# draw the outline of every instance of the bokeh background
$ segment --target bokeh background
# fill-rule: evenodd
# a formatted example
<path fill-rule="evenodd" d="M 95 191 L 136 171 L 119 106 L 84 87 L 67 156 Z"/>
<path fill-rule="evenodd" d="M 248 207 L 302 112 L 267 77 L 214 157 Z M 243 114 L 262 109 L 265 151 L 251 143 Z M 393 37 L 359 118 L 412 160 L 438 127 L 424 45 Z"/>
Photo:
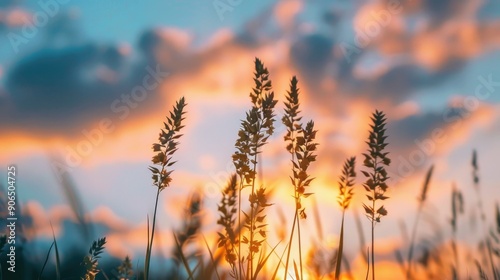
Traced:
<path fill-rule="evenodd" d="M 477 149 L 482 199 L 489 227 L 494 225 L 494 207 L 499 198 L 500 120 L 500 2 L 495 0 L 456 1 L 452 0 L 373 1 L 319 0 L 248 1 L 244 0 L 151 0 L 61 1 L 1 0 L 0 8 L 0 146 L 1 186 L 7 186 L 7 165 L 17 165 L 17 194 L 25 224 L 23 233 L 30 258 L 43 259 L 52 240 L 51 222 L 62 251 L 75 247 L 87 248 L 76 213 L 93 226 L 93 239 L 106 234 L 108 241 L 104 258 L 122 258 L 129 254 L 139 264 L 143 260 L 146 241 L 146 217 L 153 213 L 155 191 L 148 168 L 152 155 L 151 144 L 155 142 L 165 116 L 177 99 L 185 95 L 188 105 L 184 134 L 177 155 L 172 187 L 163 192 L 160 201 L 159 226 L 156 271 L 168 269 L 160 264 L 172 246 L 171 229 L 178 227 L 190 193 L 197 192 L 204 198 L 203 230 L 212 245 L 216 240 L 216 206 L 220 199 L 220 191 L 233 170 L 231 159 L 240 121 L 250 104 L 248 96 L 253 84 L 252 76 L 254 57 L 260 58 L 269 69 L 278 100 L 278 121 L 282 114 L 284 96 L 293 74 L 299 79 L 303 118 L 315 120 L 318 130 L 318 161 L 313 164 L 311 172 L 315 179 L 311 189 L 316 195 L 307 201 L 306 209 L 319 209 L 321 235 L 311 214 L 304 224 L 306 245 L 335 248 L 340 226 L 337 180 L 344 158 L 358 156 L 359 169 L 369 128 L 369 115 L 377 109 L 385 111 L 388 119 L 389 150 L 393 162 L 390 168 L 389 200 L 384 203 L 390 214 L 377 227 L 377 265 L 381 279 L 402 279 L 394 251 L 406 252 L 405 230 L 415 219 L 417 203 L 426 170 L 434 163 L 435 167 L 418 239 L 426 239 L 437 248 L 445 247 L 451 235 L 451 192 L 453 184 L 464 193 L 465 212 L 459 220 L 458 238 L 461 249 L 474 251 L 481 236 L 472 177 L 471 159 L 473 150 Z M 290 228 L 294 207 L 289 184 L 290 162 L 282 138 L 286 129 L 277 123 L 277 130 L 262 154 L 264 182 L 274 193 L 269 223 L 278 226 L 284 225 L 279 213 L 283 212 Z M 345 248 L 356 278 L 364 277 L 365 269 L 352 211 L 348 211 L 346 229 L 349 233 Z M 353 206 L 359 209 L 365 199 L 359 172 Z M 370 222 L 359 213 L 367 239 Z M 423 254 L 423 246 L 417 246 L 416 258 Z M 463 275 L 476 268 L 464 266 Z M 74 210 L 75 200 L 81 208 Z"/>

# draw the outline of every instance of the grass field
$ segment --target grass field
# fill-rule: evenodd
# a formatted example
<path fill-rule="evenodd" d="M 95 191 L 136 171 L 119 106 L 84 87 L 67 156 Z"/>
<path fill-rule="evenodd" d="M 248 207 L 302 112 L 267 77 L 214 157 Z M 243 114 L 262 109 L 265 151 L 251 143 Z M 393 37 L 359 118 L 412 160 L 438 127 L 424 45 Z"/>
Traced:
<path fill-rule="evenodd" d="M 296 77 L 290 77 L 287 93 L 274 93 L 272 75 L 260 59 L 254 60 L 253 88 L 249 89 L 248 108 L 242 115 L 239 131 L 233 131 L 235 141 L 231 160 L 235 173 L 227 174 L 226 183 L 217 197 L 217 209 L 206 209 L 203 193 L 194 191 L 184 199 L 184 208 L 170 215 L 179 217 L 181 224 L 158 237 L 162 199 L 169 197 L 173 188 L 190 188 L 176 184 L 175 175 L 177 163 L 186 160 L 175 153 L 183 144 L 186 117 L 190 114 L 189 99 L 179 98 L 158 128 L 158 140 L 152 144 L 150 173 L 156 194 L 150 201 L 152 213 L 143 213 L 148 229 L 142 232 L 143 254 L 118 259 L 106 254 L 107 236 L 97 236 L 92 220 L 85 217 L 85 207 L 75 194 L 76 185 L 68 175 L 62 177 L 61 182 L 87 249 L 60 243 L 55 232 L 50 245 L 43 248 L 30 248 L 30 242 L 24 242 L 23 233 L 33 232 L 29 214 L 25 214 L 18 222 L 15 275 L 8 271 L 10 247 L 8 234 L 1 238 L 2 279 L 297 279 L 500 279 L 500 209 L 484 207 L 483 198 L 489 195 L 498 200 L 498 193 L 482 193 L 481 155 L 474 151 L 463 162 L 470 172 L 470 182 L 454 182 L 449 190 L 450 208 L 446 210 L 445 218 L 433 216 L 432 190 L 438 188 L 433 180 L 437 173 L 433 165 L 429 166 L 426 174 L 415 183 L 420 188 L 408 190 L 417 202 L 399 209 L 386 207 L 398 197 L 391 197 L 392 183 L 388 169 L 397 155 L 389 152 L 392 137 L 386 133 L 387 116 L 373 107 L 371 117 L 365 120 L 368 128 L 363 139 L 356 139 L 365 146 L 364 153 L 350 155 L 339 170 L 331 170 L 339 180 L 329 187 L 333 190 L 331 197 L 317 197 L 317 182 L 323 182 L 313 171 L 320 153 L 317 147 L 330 144 L 319 141 L 314 120 L 303 120 L 300 84 Z M 274 176 L 283 177 L 286 184 L 272 184 L 263 162 L 270 157 L 265 148 L 272 142 L 278 142 L 287 153 L 288 172 Z M 402 226 L 392 229 L 398 236 L 397 246 L 387 247 L 387 239 L 378 237 L 380 226 L 394 218 L 396 212 L 404 212 L 405 219 L 397 222 Z M 464 223 L 476 229 L 474 242 L 466 241 L 460 231 Z M 214 224 L 206 224 L 206 215 L 216 216 Z M 7 210 L 8 196 L 2 195 L 2 204 Z M 273 136 L 278 126 L 283 127 L 279 138 Z M 463 189 L 473 189 L 476 196 L 471 196 Z M 331 203 L 319 206 L 317 199 Z M 7 218 L 8 212 L 2 210 L 2 218 Z M 119 195 L 105 199 L 121 199 Z M 275 195 L 288 193 L 286 198 Z M 342 218 L 331 221 L 333 216 Z M 124 186 L 125 189 L 140 186 Z M 329 240 L 324 236 L 336 236 Z"/>

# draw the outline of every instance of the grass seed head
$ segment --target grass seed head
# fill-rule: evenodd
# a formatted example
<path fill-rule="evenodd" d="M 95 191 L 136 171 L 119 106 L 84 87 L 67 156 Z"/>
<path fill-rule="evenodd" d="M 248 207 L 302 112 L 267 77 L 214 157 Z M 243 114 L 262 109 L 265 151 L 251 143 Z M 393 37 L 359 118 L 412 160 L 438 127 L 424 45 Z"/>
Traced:
<path fill-rule="evenodd" d="M 371 117 L 372 124 L 370 126 L 371 128 L 368 139 L 366 142 L 368 146 L 368 151 L 363 154 L 364 158 L 363 165 L 369 170 L 360 172 L 367 178 L 363 186 L 368 194 L 367 195 L 368 200 L 374 205 L 377 200 L 384 200 L 388 198 L 385 194 L 387 190 L 388 186 L 386 182 L 389 178 L 385 167 L 390 165 L 391 161 L 388 157 L 389 152 L 385 152 L 386 145 L 388 145 L 386 141 L 387 137 L 385 134 L 386 130 L 386 118 L 383 112 L 376 110 Z M 370 220 L 380 222 L 380 218 L 387 215 L 387 210 L 382 206 L 376 210 L 375 210 L 374 206 L 363 204 L 366 214 Z"/>
<path fill-rule="evenodd" d="M 356 176 L 355 167 L 355 162 L 356 158 L 354 157 L 347 158 L 343 166 L 342 173 L 339 179 L 338 185 L 339 183 L 339 191 L 338 202 L 342 209 L 347 209 L 349 205 L 353 195 L 353 191 L 354 181 Z"/>
<path fill-rule="evenodd" d="M 186 104 L 183 96 L 179 101 L 177 101 L 172 111 L 170 112 L 166 122 L 164 122 L 164 129 L 161 130 L 159 134 L 158 143 L 153 143 L 152 148 L 155 153 L 152 159 L 153 166 L 148 167 L 152 173 L 153 184 L 158 187 L 160 191 L 169 186 L 172 180 L 171 175 L 174 170 L 170 170 L 172 165 L 176 162 L 172 160 L 173 154 L 177 151 L 178 141 L 181 136 L 180 131 L 183 127 L 182 122 L 184 120 L 185 108 Z"/>

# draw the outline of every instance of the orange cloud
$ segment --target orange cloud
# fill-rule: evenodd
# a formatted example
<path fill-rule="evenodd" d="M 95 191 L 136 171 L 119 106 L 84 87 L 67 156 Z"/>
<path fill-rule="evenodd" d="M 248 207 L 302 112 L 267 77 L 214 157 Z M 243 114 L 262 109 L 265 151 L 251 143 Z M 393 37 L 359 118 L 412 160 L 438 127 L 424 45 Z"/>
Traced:
<path fill-rule="evenodd" d="M 274 11 L 275 17 L 277 21 L 282 28 L 287 30 L 292 28 L 296 17 L 303 7 L 303 4 L 301 0 L 285 0 L 277 3 Z"/>
<path fill-rule="evenodd" d="M 23 228 L 24 235 L 29 241 L 39 237 L 50 239 L 53 237 L 52 228 L 53 228 L 55 237 L 60 237 L 62 229 L 61 223 L 65 220 L 70 220 L 74 222 L 77 222 L 69 206 L 65 205 L 60 205 L 52 206 L 47 212 L 39 202 L 35 201 L 27 201 L 23 207 L 23 214 L 31 218 L 31 222 L 29 226 Z"/>

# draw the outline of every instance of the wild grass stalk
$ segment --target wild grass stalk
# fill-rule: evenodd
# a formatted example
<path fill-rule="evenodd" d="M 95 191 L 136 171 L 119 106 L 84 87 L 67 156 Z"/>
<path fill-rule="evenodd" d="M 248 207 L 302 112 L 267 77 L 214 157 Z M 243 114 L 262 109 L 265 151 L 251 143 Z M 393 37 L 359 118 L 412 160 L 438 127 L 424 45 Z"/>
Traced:
<path fill-rule="evenodd" d="M 188 275 L 188 280 L 190 279 L 193 280 L 195 279 L 194 274 L 190 267 L 187 259 L 184 254 L 182 250 L 182 246 L 175 232 L 175 231 L 172 230 L 173 240 L 174 238 L 175 244 L 175 250 L 176 250 L 181 262 L 185 269 Z M 177 278 L 179 277 L 175 278 L 173 279 L 179 279 Z M 179 268 L 178 266 L 177 269 Z"/>
<path fill-rule="evenodd" d="M 176 268 L 174 272 L 175 273 L 168 278 L 173 278 L 178 279 L 182 278 L 180 274 L 181 270 L 180 271 L 181 264 L 185 266 L 187 264 L 192 263 L 192 260 L 196 258 L 196 256 L 200 255 L 199 248 L 193 253 L 187 254 L 184 249 L 190 245 L 199 235 L 202 225 L 203 201 L 202 197 L 198 193 L 194 192 L 190 196 L 188 200 L 187 205 L 181 218 L 182 220 L 182 226 L 178 229 L 174 231 L 178 246 L 173 250 L 172 255 Z M 185 267 L 186 271 L 190 271 L 191 269 Z"/>
<path fill-rule="evenodd" d="M 78 188 L 69 172 L 55 168 L 54 171 L 59 184 L 68 203 L 72 211 L 76 218 L 81 229 L 81 232 L 84 238 L 84 242 L 91 242 L 91 238 L 94 234 L 94 230 L 91 222 L 86 221 L 85 217 L 86 209 L 79 193 Z M 64 161 L 57 156 L 52 153 L 52 162 L 62 162 Z"/>
<path fill-rule="evenodd" d="M 222 225 L 225 231 L 224 233 L 218 233 L 219 236 L 218 247 L 224 247 L 225 253 L 225 259 L 229 264 L 231 268 L 230 276 L 236 279 L 238 276 L 238 266 L 237 268 L 238 251 L 235 245 L 236 243 L 236 236 L 234 228 L 236 220 L 235 216 L 237 213 L 237 198 L 238 194 L 237 189 L 237 178 L 234 173 L 230 178 L 230 179 L 226 187 L 223 191 L 221 202 L 218 206 L 218 210 L 220 214 L 217 224 Z"/>
<path fill-rule="evenodd" d="M 266 238 L 265 223 L 265 208 L 271 205 L 267 201 L 265 190 L 262 186 L 257 189 L 256 184 L 256 177 L 258 165 L 258 156 L 262 151 L 262 147 L 266 144 L 268 139 L 274 133 L 274 108 L 277 102 L 274 98 L 274 94 L 268 70 L 258 58 L 256 57 L 254 77 L 255 86 L 250 93 L 252 105 L 251 109 L 246 113 L 246 117 L 241 123 L 241 127 L 238 133 L 238 138 L 235 143 L 236 151 L 233 155 L 233 160 L 240 182 L 240 186 L 238 192 L 238 228 L 245 228 L 248 236 L 244 235 L 239 230 L 238 239 L 238 260 L 239 278 L 243 279 L 244 268 L 243 264 L 245 260 L 242 256 L 241 244 L 246 244 L 248 249 L 248 253 L 246 257 L 246 279 L 254 279 L 254 258 L 255 254 L 260 252 L 260 247 Z M 244 187 L 251 187 L 249 198 L 250 208 L 250 214 L 242 211 L 241 193 Z M 245 221 L 242 223 L 241 215 L 245 215 Z"/>
<path fill-rule="evenodd" d="M 367 216 L 371 222 L 371 258 L 372 280 L 375 280 L 375 245 L 374 238 L 375 224 L 379 222 L 382 216 L 386 216 L 388 212 L 383 205 L 377 208 L 376 207 L 376 202 L 380 200 L 385 200 L 389 197 L 385 196 L 388 186 L 386 183 L 388 176 L 385 167 L 390 165 L 391 160 L 387 157 L 388 153 L 383 151 L 387 147 L 385 132 L 386 118 L 382 111 L 375 111 L 371 117 L 372 123 L 367 143 L 368 145 L 368 149 L 367 153 L 362 153 L 365 158 L 363 164 L 369 171 L 361 171 L 367 179 L 363 186 L 368 194 L 367 195 L 368 200 L 372 203 L 369 205 L 363 204 Z"/>
<path fill-rule="evenodd" d="M 452 269 L 453 279 L 459 279 L 460 273 L 459 257 L 457 245 L 457 232 L 458 216 L 464 213 L 464 209 L 463 196 L 461 192 L 456 187 L 456 185 L 453 185 L 452 190 L 452 197 L 451 201 L 452 209 L 452 217 L 450 221 L 450 224 L 452 228 L 452 237 L 451 244 L 453 253 L 454 263 Z"/>
<path fill-rule="evenodd" d="M 118 266 L 117 271 L 117 279 L 122 280 L 129 280 L 133 279 L 134 274 L 132 266 L 131 259 L 128 257 L 130 256 L 126 256 L 122 263 Z"/>
<path fill-rule="evenodd" d="M 354 181 L 356 177 L 355 166 L 355 157 L 351 157 L 345 161 L 342 171 L 342 174 L 338 183 L 339 185 L 339 191 L 338 202 L 342 210 L 341 228 L 338 249 L 336 264 L 335 275 L 336 280 L 340 279 L 341 265 L 343 256 L 344 234 L 344 225 L 345 213 L 350 204 L 353 195 L 353 191 Z"/>
<path fill-rule="evenodd" d="M 53 242 L 52 242 L 46 255 L 46 257 L 43 264 L 38 276 L 38 280 L 40 280 L 42 276 L 49 259 L 51 251 L 55 243 Z M 1 240 L 0 243 L 0 248 L 4 248 L 2 247 L 6 244 L 2 244 Z M 1 265 L 0 268 L 1 270 Z M 0 253 L 1 255 L 1 251 Z"/>
<path fill-rule="evenodd" d="M 104 237 L 93 242 L 87 254 L 84 258 L 82 264 L 85 268 L 86 272 L 82 280 L 95 280 L 97 275 L 100 271 L 98 268 L 98 261 L 106 243 L 106 238 Z"/>
<path fill-rule="evenodd" d="M 425 202 L 427 198 L 427 194 L 434 167 L 433 164 L 429 169 L 426 175 L 424 183 L 422 187 L 422 191 L 420 196 L 418 199 L 418 203 L 417 216 L 416 216 L 411 235 L 408 255 L 407 262 L 408 262 L 408 266 L 406 274 L 407 279 L 412 279 L 412 261 L 415 241 L 417 233 L 418 225 L 421 213 L 424 207 Z"/>
<path fill-rule="evenodd" d="M 54 230 L 53 229 L 52 224 L 50 224 L 52 233 L 53 241 L 54 245 L 56 264 L 55 262 L 56 274 L 56 280 L 60 280 L 61 278 L 61 267 L 60 256 L 58 247 L 57 242 L 55 236 Z"/>
<path fill-rule="evenodd" d="M 477 207 L 479 212 L 481 224 L 482 234 L 481 240 L 485 243 L 490 267 L 494 280 L 499 280 L 500 278 L 497 274 L 495 268 L 492 255 L 492 246 L 491 241 L 487 233 L 486 226 L 487 228 L 486 215 L 484 209 L 481 193 L 480 186 L 479 169 L 477 155 L 477 151 L 473 150 L 471 163 L 472 167 L 472 174 L 474 189 L 476 193 L 477 197 Z"/>
<path fill-rule="evenodd" d="M 287 276 L 295 228 L 297 228 L 299 256 L 300 275 L 300 279 L 303 279 L 302 250 L 300 226 L 300 218 L 304 219 L 307 217 L 305 209 L 302 205 L 302 199 L 311 195 L 312 193 L 306 191 L 313 179 L 308 173 L 308 169 L 311 163 L 316 160 L 315 150 L 318 144 L 314 142 L 317 132 L 314 128 L 314 122 L 310 121 L 304 126 L 301 122 L 299 96 L 298 80 L 294 76 L 290 83 L 290 89 L 287 93 L 285 104 L 285 113 L 281 121 L 287 129 L 284 139 L 287 144 L 286 149 L 291 155 L 292 169 L 291 183 L 294 189 L 295 211 L 289 241 L 288 251 L 285 265 L 284 280 Z"/>
<path fill-rule="evenodd" d="M 202 274 L 201 278 L 206 279 L 204 278 L 209 278 L 212 276 L 212 272 L 215 272 L 216 278 L 219 280 L 221 280 L 221 277 L 218 271 L 217 267 L 219 263 L 220 258 L 216 257 L 214 257 L 213 249 L 211 249 L 204 235 L 203 234 L 203 239 L 210 257 L 210 262 L 211 266 L 206 270 L 203 270 L 203 274 Z M 231 277 L 236 278 L 234 275 L 236 275 L 234 272 L 233 276 Z M 234 247 L 234 242 L 233 245 Z"/>
<path fill-rule="evenodd" d="M 495 220 L 496 224 L 495 225 L 490 231 L 490 237 L 492 238 L 492 242 L 495 242 L 496 247 L 495 245 L 494 247 L 492 243 L 492 251 L 494 255 L 498 258 L 500 258 L 500 207 L 498 203 L 497 202 L 495 209 Z M 499 267 L 495 267 L 494 271 L 496 275 L 500 275 Z"/>
<path fill-rule="evenodd" d="M 184 120 L 185 108 L 186 104 L 183 96 L 179 101 L 177 101 L 173 109 L 167 117 L 167 123 L 164 122 L 164 127 L 159 134 L 158 143 L 153 143 L 152 148 L 155 153 L 152 159 L 153 166 L 150 166 L 149 169 L 152 173 L 153 183 L 157 188 L 153 218 L 151 231 L 151 235 L 149 235 L 149 224 L 148 227 L 148 242 L 146 250 L 145 265 L 145 279 L 149 280 L 149 270 L 155 230 L 158 203 L 160 192 L 169 186 L 172 180 L 171 175 L 173 171 L 171 167 L 176 162 L 172 160 L 173 154 L 177 151 L 178 141 L 182 134 L 178 134 L 183 127 L 182 122 Z"/>

